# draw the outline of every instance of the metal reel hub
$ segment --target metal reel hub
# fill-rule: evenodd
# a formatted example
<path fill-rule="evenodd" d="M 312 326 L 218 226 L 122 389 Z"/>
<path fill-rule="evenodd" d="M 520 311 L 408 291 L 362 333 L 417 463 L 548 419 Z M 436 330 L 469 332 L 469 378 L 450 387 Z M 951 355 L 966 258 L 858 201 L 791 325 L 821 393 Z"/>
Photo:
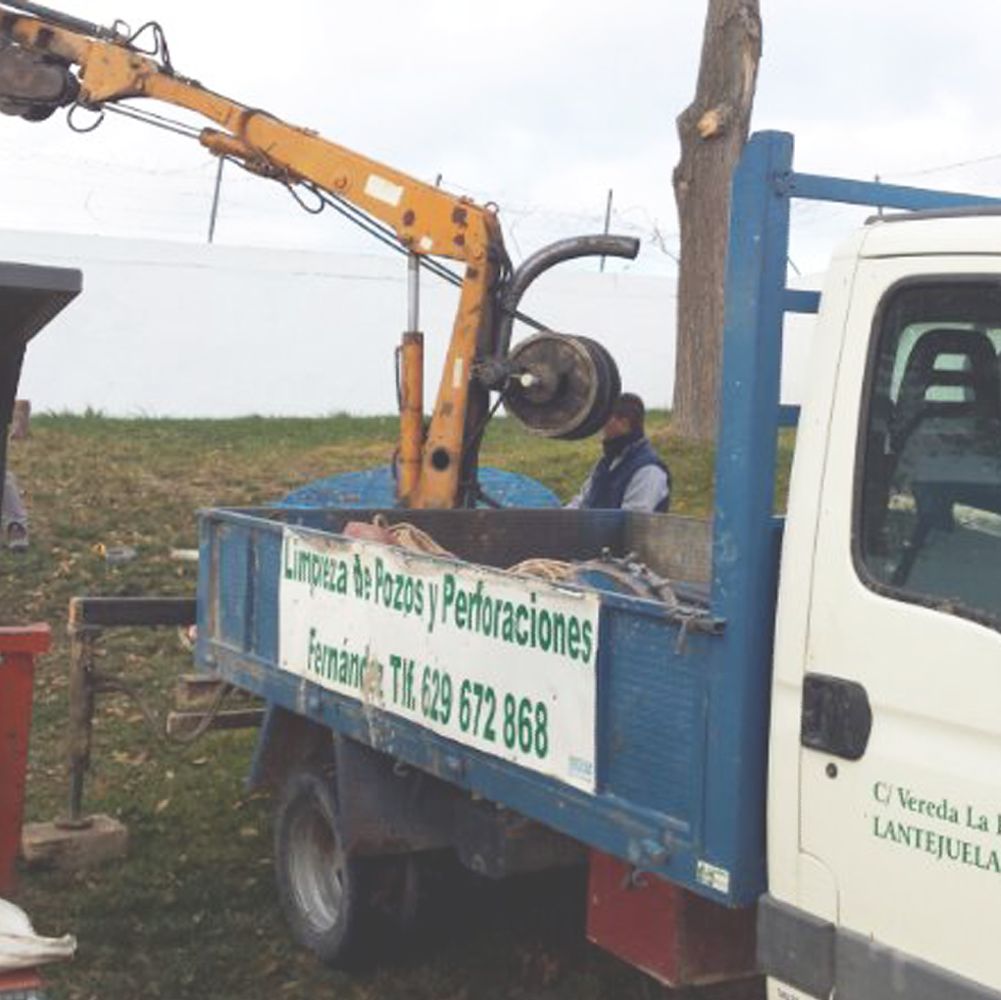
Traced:
<path fill-rule="evenodd" d="M 612 405 L 620 390 L 619 374 L 614 360 L 603 346 L 588 338 L 544 331 L 522 341 L 509 352 L 510 365 L 516 373 L 505 393 L 504 402 L 506 410 L 533 433 L 546 437 L 570 440 L 586 437 L 600 429 L 607 419 Z"/>

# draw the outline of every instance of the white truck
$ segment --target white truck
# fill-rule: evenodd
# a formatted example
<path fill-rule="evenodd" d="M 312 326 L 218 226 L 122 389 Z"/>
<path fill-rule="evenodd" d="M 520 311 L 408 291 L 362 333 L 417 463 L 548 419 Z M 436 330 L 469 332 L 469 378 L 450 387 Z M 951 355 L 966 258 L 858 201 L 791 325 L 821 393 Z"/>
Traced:
<path fill-rule="evenodd" d="M 486 592 L 558 603 L 572 588 L 482 577 L 483 567 L 510 565 L 513 545 L 589 567 L 579 579 L 600 588 L 600 605 L 578 609 L 597 624 L 592 676 L 576 665 L 532 661 L 533 704 L 546 705 L 549 746 L 573 744 L 567 762 L 504 752 L 449 722 L 432 694 L 401 704 L 393 688 L 392 628 L 346 598 L 342 610 L 316 597 L 314 620 L 389 664 L 380 684 L 352 692 L 323 672 L 292 668 L 298 645 L 314 643 L 286 573 L 289 556 L 400 559 L 383 547 L 342 537 L 358 510 L 286 508 L 203 514 L 198 663 L 262 695 L 272 704 L 274 726 L 265 726 L 254 772 L 302 787 L 287 747 L 315 741 L 319 731 L 337 764 L 333 801 L 346 817 L 339 835 L 362 854 L 448 846 L 503 875 L 514 866 L 469 849 L 469 825 L 433 818 L 382 843 L 353 835 L 395 812 L 384 804 L 414 792 L 387 778 L 360 820 L 359 786 L 371 802 L 372 774 L 353 763 L 359 753 L 408 764 L 436 778 L 457 803 L 483 799 L 590 848 L 589 936 L 665 982 L 707 982 L 754 971 L 767 975 L 771 1000 L 1001 997 L 1001 961 L 994 946 L 1001 897 L 1001 218 L 983 199 L 799 174 L 792 170 L 792 137 L 773 132 L 752 137 L 735 181 L 724 343 L 723 406 L 711 528 L 672 516 L 585 511 L 406 511 L 406 517 L 481 569 L 408 554 L 402 572 L 431 586 L 442 571 Z M 796 197 L 881 205 L 918 211 L 875 218 L 834 256 L 822 295 L 786 289 L 789 206 Z M 778 426 L 795 416 L 778 405 L 783 314 L 819 310 L 811 380 L 797 429 L 790 495 L 785 517 L 774 516 Z M 499 700 L 519 675 L 518 651 L 487 643 L 471 659 L 448 630 L 427 631 L 409 644 L 418 677 L 455 677 L 497 689 Z M 638 560 L 675 590 L 667 603 L 621 586 L 622 564 Z M 313 947 L 340 916 L 290 907 Z M 276 858 L 287 883 L 303 875 L 300 861 Z M 603 548 L 614 560 L 608 580 L 593 570 Z M 312 890 L 323 875 L 314 872 L 303 884 Z"/>

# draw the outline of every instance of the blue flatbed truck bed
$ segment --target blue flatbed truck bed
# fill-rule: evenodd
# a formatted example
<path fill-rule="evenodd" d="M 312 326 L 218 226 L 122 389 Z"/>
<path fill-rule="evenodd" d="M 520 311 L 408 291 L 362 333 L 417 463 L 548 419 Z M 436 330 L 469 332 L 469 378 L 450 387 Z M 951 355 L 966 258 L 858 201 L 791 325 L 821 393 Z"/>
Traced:
<path fill-rule="evenodd" d="M 917 209 L 974 205 L 984 199 L 794 173 L 791 136 L 763 132 L 751 138 L 735 180 L 728 271 L 721 424 L 716 459 L 714 516 L 711 525 L 673 516 L 573 510 L 419 511 L 276 507 L 204 512 L 201 521 L 197 662 L 200 667 L 264 698 L 269 706 L 255 769 L 262 772 L 282 719 L 293 715 L 354 741 L 726 907 L 750 907 L 766 889 L 765 806 L 771 656 L 782 520 L 774 514 L 777 440 L 780 426 L 794 424 L 797 415 L 779 404 L 784 313 L 818 311 L 819 294 L 786 289 L 790 204 L 794 198 Z M 512 576 L 502 569 L 530 556 L 575 561 L 597 559 L 605 549 L 617 557 L 632 553 L 653 570 L 678 582 L 679 605 Z M 517 608 L 580 620 L 556 649 L 522 669 L 525 646 L 481 618 L 487 598 L 517 618 Z M 347 522 L 369 520 L 376 514 L 423 528 L 455 557 L 401 553 L 342 535 Z M 422 584 L 422 607 L 396 594 L 386 608 L 364 588 L 366 571 Z M 482 690 L 494 689 L 493 741 L 484 738 L 484 720 L 473 726 L 474 685 L 480 684 L 479 708 L 490 714 Z M 394 621 L 409 645 L 393 654 Z M 308 604 L 319 593 L 315 611 L 326 625 L 310 624 Z M 359 674 L 357 655 L 382 669 Z M 441 608 L 449 577 L 453 593 L 448 613 Z M 585 657 L 582 636 L 589 623 L 595 629 Z M 470 596 L 480 589 L 476 626 Z"/>

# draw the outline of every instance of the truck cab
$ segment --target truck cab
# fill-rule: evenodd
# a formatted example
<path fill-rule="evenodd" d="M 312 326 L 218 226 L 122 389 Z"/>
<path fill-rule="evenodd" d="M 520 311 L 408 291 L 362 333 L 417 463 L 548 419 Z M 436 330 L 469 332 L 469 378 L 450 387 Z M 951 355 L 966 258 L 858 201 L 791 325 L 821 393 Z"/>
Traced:
<path fill-rule="evenodd" d="M 995 932 L 1001 915 L 1001 743 L 997 709 L 1001 698 L 1001 399 L 998 354 L 1001 343 L 1001 215 L 986 209 L 920 213 L 874 220 L 835 255 L 821 299 L 809 391 L 799 424 L 781 562 L 774 658 L 767 814 L 769 891 L 759 906 L 759 951 L 773 1000 L 809 997 L 987 997 L 1001 991 Z"/>

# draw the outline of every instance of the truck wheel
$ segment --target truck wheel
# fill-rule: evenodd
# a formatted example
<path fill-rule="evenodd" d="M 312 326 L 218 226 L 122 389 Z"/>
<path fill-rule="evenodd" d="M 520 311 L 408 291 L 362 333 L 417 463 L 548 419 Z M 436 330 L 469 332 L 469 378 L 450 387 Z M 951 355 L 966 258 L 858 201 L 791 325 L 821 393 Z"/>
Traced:
<path fill-rule="evenodd" d="M 278 804 L 275 823 L 275 862 L 280 901 L 294 939 L 331 967 L 356 967 L 394 936 L 411 932 L 416 921 L 420 896 L 420 868 L 415 855 L 358 858 L 349 856 L 345 849 L 330 767 L 312 763 L 292 771 L 285 782 Z"/>
<path fill-rule="evenodd" d="M 360 960 L 363 941 L 362 868 L 360 861 L 349 858 L 344 849 L 331 777 L 327 770 L 317 764 L 294 769 L 285 782 L 278 805 L 275 823 L 275 862 L 279 897 L 293 937 L 327 964 L 334 966 L 349 966 Z"/>

